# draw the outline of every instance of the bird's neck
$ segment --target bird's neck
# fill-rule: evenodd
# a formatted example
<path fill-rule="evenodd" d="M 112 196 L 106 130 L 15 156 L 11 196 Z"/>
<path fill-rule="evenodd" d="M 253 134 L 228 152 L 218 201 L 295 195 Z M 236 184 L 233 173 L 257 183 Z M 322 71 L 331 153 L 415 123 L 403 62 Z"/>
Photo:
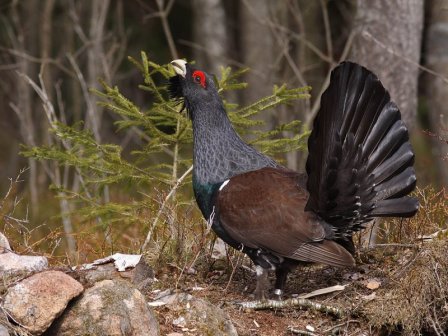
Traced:
<path fill-rule="evenodd" d="M 210 185 L 222 182 L 236 175 L 268 166 L 276 166 L 275 161 L 267 157 L 245 143 L 239 136 L 233 128 L 221 102 L 215 106 L 208 105 L 201 107 L 196 107 L 192 115 L 193 126 L 194 148 L 194 153 L 193 157 L 194 169 L 193 175 L 195 184 L 200 185 Z"/>

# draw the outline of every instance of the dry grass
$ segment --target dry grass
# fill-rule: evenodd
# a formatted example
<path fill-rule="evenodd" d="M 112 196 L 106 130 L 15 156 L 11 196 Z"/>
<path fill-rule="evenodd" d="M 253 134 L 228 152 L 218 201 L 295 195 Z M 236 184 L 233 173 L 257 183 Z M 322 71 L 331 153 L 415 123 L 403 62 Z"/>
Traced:
<path fill-rule="evenodd" d="M 438 238 L 448 237 L 448 234 L 443 235 L 448 226 L 448 192 L 444 189 L 436 190 L 432 187 L 428 187 L 422 188 L 416 188 L 415 195 L 419 200 L 420 204 L 420 208 L 416 215 L 409 219 L 388 219 L 380 229 L 380 236 L 382 240 L 388 243 L 416 243 L 422 241 L 424 237 L 437 233 L 441 235 Z"/>
<path fill-rule="evenodd" d="M 383 269 L 389 284 L 376 292 L 376 299 L 365 307 L 365 313 L 369 324 L 380 329 L 399 331 L 404 335 L 416 335 L 423 331 L 436 335 L 445 335 L 444 331 L 448 330 L 448 229 L 448 195 L 445 189 L 437 190 L 431 187 L 416 189 L 415 193 L 420 202 L 420 211 L 411 219 L 390 219 L 382 224 L 379 231 L 380 238 L 384 243 L 383 248 L 396 245 L 391 257 L 398 265 L 403 264 L 399 269 L 388 270 L 387 264 Z M 410 247 L 410 249 L 400 248 L 399 244 Z"/>
<path fill-rule="evenodd" d="M 444 335 L 444 331 L 448 330 L 448 247 L 448 240 L 437 240 L 425 244 L 415 253 L 407 253 L 403 251 L 399 255 L 401 261 L 406 260 L 405 265 L 398 270 L 394 270 L 387 275 L 388 284 L 377 291 L 374 299 L 362 309 L 370 325 L 388 332 L 401 331 L 403 335 L 416 335 L 422 332 L 437 335 Z"/>
<path fill-rule="evenodd" d="M 159 288 L 177 288 L 185 291 L 194 286 L 203 286 L 205 290 L 196 294 L 224 307 L 231 316 L 242 335 L 251 335 L 255 319 L 269 330 L 268 324 L 279 328 L 278 332 L 257 330 L 256 335 L 284 335 L 288 326 L 304 328 L 306 323 L 319 326 L 318 331 L 334 330 L 334 326 L 340 325 L 340 335 L 365 333 L 369 335 L 383 334 L 412 335 L 423 333 L 431 335 L 443 335 L 448 326 L 448 245 L 447 235 L 448 197 L 446 190 L 437 191 L 429 187 L 415 191 L 421 205 L 420 210 L 414 218 L 402 220 L 396 219 L 384 221 L 380 224 L 379 235 L 382 245 L 372 250 L 361 249 L 358 266 L 356 270 L 341 270 L 319 266 L 298 269 L 290 278 L 287 286 L 288 294 L 309 292 L 313 290 L 336 284 L 349 284 L 346 290 L 337 295 L 320 298 L 316 301 L 346 309 L 347 319 L 336 321 L 320 314 L 289 309 L 280 311 L 242 312 L 228 303 L 237 300 L 247 300 L 254 283 L 254 275 L 240 267 L 242 261 L 247 262 L 238 252 L 231 250 L 227 260 L 215 262 L 211 257 L 211 248 L 214 236 L 207 228 L 193 203 L 173 203 L 166 207 L 156 228 L 153 241 L 144 256 L 154 266 Z M 111 241 L 105 239 L 103 228 L 75 218 L 76 224 L 77 256 L 75 262 L 88 262 L 116 251 L 138 253 L 147 229 L 141 222 L 128 223 L 121 228 L 119 223 L 111 232 Z M 30 229 L 21 222 L 11 220 L 16 197 L 11 193 L 2 203 L 3 222 L 1 229 L 7 232 L 12 246 L 19 252 L 45 254 L 53 265 L 69 263 L 70 259 L 65 255 L 62 230 L 57 228 L 36 233 L 44 228 Z M 8 323 L 0 310 L 0 324 L 8 324 L 11 335 L 26 335 L 18 327 Z M 380 278 L 381 287 L 374 291 L 366 288 L 365 283 L 370 278 Z M 11 281 L 3 279 L 0 295 L 4 294 Z M 359 279 L 346 278 L 354 273 L 361 274 Z M 159 321 L 167 320 L 162 310 L 159 314 Z M 141 215 L 153 216 L 156 209 Z M 373 300 L 365 299 L 374 293 Z M 423 238 L 432 235 L 432 241 Z M 165 331 L 173 331 L 169 325 Z"/>

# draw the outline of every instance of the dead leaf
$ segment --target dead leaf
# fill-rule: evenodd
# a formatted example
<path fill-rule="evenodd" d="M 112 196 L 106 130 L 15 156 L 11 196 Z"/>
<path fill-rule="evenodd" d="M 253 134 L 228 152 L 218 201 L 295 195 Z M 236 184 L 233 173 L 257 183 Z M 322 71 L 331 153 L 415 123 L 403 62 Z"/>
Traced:
<path fill-rule="evenodd" d="M 370 279 L 369 281 L 368 279 L 368 282 L 366 286 L 369 289 L 374 290 L 379 288 L 381 284 L 381 282 L 378 282 L 380 281 L 374 279 Z"/>

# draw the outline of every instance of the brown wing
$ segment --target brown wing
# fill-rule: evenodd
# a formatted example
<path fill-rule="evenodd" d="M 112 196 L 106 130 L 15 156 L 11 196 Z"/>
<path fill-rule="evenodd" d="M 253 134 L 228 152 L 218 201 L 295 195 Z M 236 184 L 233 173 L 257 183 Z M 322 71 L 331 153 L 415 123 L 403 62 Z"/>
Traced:
<path fill-rule="evenodd" d="M 314 213 L 303 211 L 308 199 L 308 194 L 304 187 L 299 184 L 299 174 L 285 169 L 269 168 L 264 168 L 259 170 L 246 173 L 232 177 L 228 183 L 222 187 L 219 192 L 216 204 L 220 222 L 223 227 L 233 239 L 251 248 L 262 248 L 276 255 L 302 261 L 317 262 L 333 265 L 342 266 L 352 265 L 354 261 L 350 253 L 341 246 L 333 241 L 325 239 L 330 234 Z"/>

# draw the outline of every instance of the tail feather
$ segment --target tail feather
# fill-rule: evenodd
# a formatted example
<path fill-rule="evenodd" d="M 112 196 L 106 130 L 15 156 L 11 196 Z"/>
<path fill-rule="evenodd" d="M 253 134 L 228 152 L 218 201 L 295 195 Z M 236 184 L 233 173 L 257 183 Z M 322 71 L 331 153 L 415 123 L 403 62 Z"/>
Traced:
<path fill-rule="evenodd" d="M 402 197 L 404 198 L 382 200 L 376 204 L 376 208 L 372 210 L 370 215 L 374 217 L 413 217 L 418 209 L 419 204 L 417 199 L 412 197 Z"/>
<path fill-rule="evenodd" d="M 378 145 L 376 149 L 369 158 L 368 163 L 368 171 L 371 171 L 380 164 L 386 159 L 390 156 L 393 155 L 396 150 L 409 139 L 407 129 L 403 122 L 399 119 L 391 128 L 385 136 Z"/>
<path fill-rule="evenodd" d="M 375 168 L 372 173 L 373 174 L 375 183 L 379 184 L 392 175 L 396 173 L 403 167 L 407 167 L 413 164 L 414 156 L 410 143 L 406 142 L 391 156 L 387 159 L 380 165 Z"/>
<path fill-rule="evenodd" d="M 376 195 L 373 199 L 374 202 L 385 199 L 394 198 L 398 198 L 406 195 L 414 189 L 416 181 L 415 172 L 412 167 L 408 167 L 401 173 L 399 175 L 395 175 L 385 182 L 374 188 Z"/>
<path fill-rule="evenodd" d="M 371 132 L 372 128 L 376 123 L 378 119 L 381 115 L 383 109 L 390 100 L 389 92 L 381 90 L 375 90 L 372 97 L 370 97 L 368 107 L 367 105 L 365 114 L 371 117 L 369 118 L 363 117 L 359 126 L 354 123 L 352 130 L 356 135 L 356 144 L 359 144 L 367 139 L 367 135 Z"/>
<path fill-rule="evenodd" d="M 309 155 L 306 166 L 308 175 L 307 187 L 310 194 L 306 209 L 315 212 L 335 228 L 336 232 L 343 236 L 355 230 L 362 228 L 364 223 L 377 216 L 411 216 L 418 210 L 418 203 L 416 199 L 407 196 L 414 188 L 417 181 L 413 167 L 414 157 L 407 129 L 401 118 L 398 108 L 390 99 L 390 95 L 375 75 L 368 70 L 354 63 L 344 62 L 333 71 L 329 87 L 322 97 L 320 110 L 314 121 L 313 130 L 308 141 Z"/>
<path fill-rule="evenodd" d="M 389 102 L 389 103 L 385 105 L 380 116 L 374 124 L 370 132 L 370 136 L 365 139 L 364 150 L 367 154 L 371 152 L 376 148 L 378 144 L 383 138 L 386 133 L 390 128 L 396 121 L 400 120 L 400 113 L 397 107 L 393 102 Z"/>

